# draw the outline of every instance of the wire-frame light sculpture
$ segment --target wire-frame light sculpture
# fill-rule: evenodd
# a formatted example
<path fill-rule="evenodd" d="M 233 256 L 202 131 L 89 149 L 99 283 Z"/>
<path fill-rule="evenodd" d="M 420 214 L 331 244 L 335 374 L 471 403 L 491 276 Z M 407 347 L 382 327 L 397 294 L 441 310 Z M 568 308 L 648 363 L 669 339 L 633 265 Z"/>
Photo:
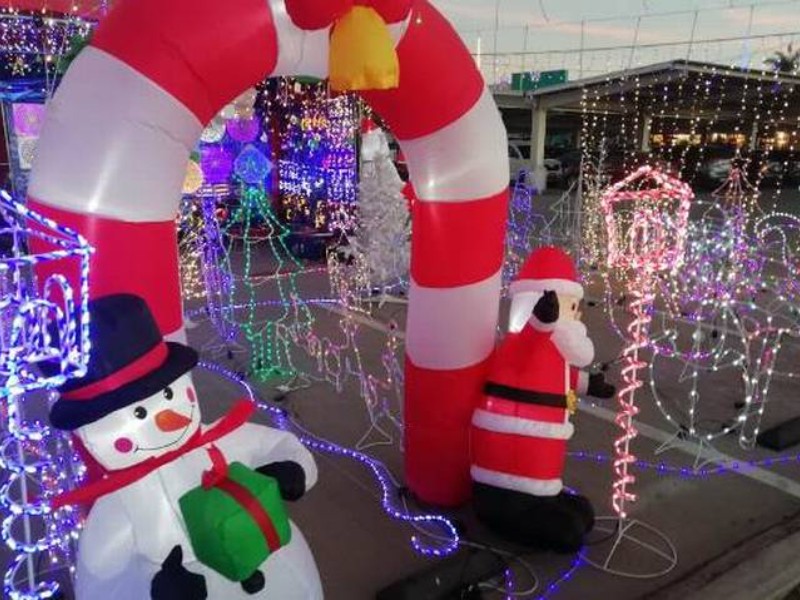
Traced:
<path fill-rule="evenodd" d="M 601 207 L 606 225 L 608 249 L 608 267 L 620 274 L 630 301 L 629 308 L 633 318 L 627 329 L 626 347 L 623 354 L 622 383 L 617 396 L 619 408 L 615 421 L 622 431 L 614 444 L 615 453 L 612 498 L 614 516 L 603 519 L 612 523 L 611 547 L 602 560 L 587 558 L 587 562 L 610 573 L 628 577 L 645 578 L 661 576 L 672 570 L 677 563 L 677 553 L 669 540 L 654 528 L 630 517 L 629 505 L 638 499 L 633 489 L 636 479 L 631 471 L 636 459 L 630 447 L 638 434 L 634 420 L 639 411 L 636 405 L 636 393 L 643 385 L 641 372 L 648 366 L 640 354 L 650 345 L 649 331 L 657 281 L 659 275 L 681 267 L 685 251 L 689 213 L 694 194 L 687 184 L 651 166 L 645 165 L 606 190 L 601 197 Z M 635 547 L 635 566 L 626 566 L 626 545 Z M 648 552 L 655 555 L 655 567 L 640 559 Z"/>
<path fill-rule="evenodd" d="M 24 417 L 26 410 L 41 394 L 27 395 L 40 390 L 53 388 L 85 374 L 90 348 L 88 298 L 89 261 L 92 249 L 84 237 L 31 211 L 0 190 L 0 414 L 4 431 L 0 446 L 0 467 L 9 474 L 0 489 L 0 508 L 3 518 L 0 534 L 14 556 L 4 576 L 4 597 L 14 600 L 35 600 L 54 597 L 60 586 L 43 574 L 61 566 L 69 567 L 79 525 L 79 515 L 68 508 L 53 512 L 49 505 L 49 498 L 64 491 L 81 477 L 81 468 L 67 437 L 52 432 L 43 423 Z M 43 267 L 50 273 L 37 281 L 36 270 Z M 77 266 L 78 278 L 70 280 L 63 273 L 74 272 Z M 41 246 L 49 249 L 38 252 Z"/>

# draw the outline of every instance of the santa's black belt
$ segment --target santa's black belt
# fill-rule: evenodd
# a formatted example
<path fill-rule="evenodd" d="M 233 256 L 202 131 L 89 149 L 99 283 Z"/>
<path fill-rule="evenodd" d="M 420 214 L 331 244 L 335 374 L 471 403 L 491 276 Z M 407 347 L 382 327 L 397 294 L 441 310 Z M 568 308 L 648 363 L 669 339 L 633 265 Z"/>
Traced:
<path fill-rule="evenodd" d="M 566 409 L 569 407 L 568 400 L 566 395 L 553 394 L 526 390 L 489 382 L 484 386 L 484 392 L 488 395 L 508 400 L 524 403 Z"/>

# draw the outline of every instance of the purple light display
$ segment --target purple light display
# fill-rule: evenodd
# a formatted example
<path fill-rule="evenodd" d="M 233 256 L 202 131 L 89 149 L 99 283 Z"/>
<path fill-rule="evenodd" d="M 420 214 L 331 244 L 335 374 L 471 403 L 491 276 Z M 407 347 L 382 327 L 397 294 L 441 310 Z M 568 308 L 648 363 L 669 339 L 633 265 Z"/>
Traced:
<path fill-rule="evenodd" d="M 45 106 L 42 104 L 18 103 L 13 105 L 12 109 L 14 130 L 16 135 L 39 138 L 45 115 Z"/>
<path fill-rule="evenodd" d="M 205 183 L 212 185 L 227 184 L 233 171 L 234 164 L 234 160 L 231 152 L 224 147 L 219 145 L 203 145 L 200 151 L 200 164 L 204 174 Z"/>
<path fill-rule="evenodd" d="M 227 121 L 226 127 L 228 135 L 235 140 L 241 143 L 249 143 L 254 141 L 259 135 L 261 131 L 258 119 L 254 117 L 245 119 L 235 118 Z"/>

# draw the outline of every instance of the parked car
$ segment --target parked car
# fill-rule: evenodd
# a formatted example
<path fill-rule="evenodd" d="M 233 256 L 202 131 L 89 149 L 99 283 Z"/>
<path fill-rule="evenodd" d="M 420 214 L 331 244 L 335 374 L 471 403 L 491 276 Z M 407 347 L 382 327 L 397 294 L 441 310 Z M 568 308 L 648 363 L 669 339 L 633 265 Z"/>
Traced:
<path fill-rule="evenodd" d="M 559 157 L 559 161 L 561 164 L 562 176 L 562 180 L 565 186 L 569 187 L 579 178 L 582 161 L 582 150 L 572 150 L 563 154 Z"/>
<path fill-rule="evenodd" d="M 546 158 L 544 161 L 544 165 L 547 172 L 547 179 L 548 183 L 559 182 L 563 181 L 563 177 L 564 175 L 561 161 L 559 159 L 551 158 Z"/>
<path fill-rule="evenodd" d="M 528 140 L 517 140 L 511 139 L 508 144 L 509 168 L 510 166 L 509 181 L 516 181 L 518 175 L 521 170 L 529 170 L 531 167 L 530 161 L 531 155 L 531 142 Z"/>
<path fill-rule="evenodd" d="M 730 156 L 717 156 L 709 157 L 701 163 L 697 169 L 697 183 L 707 189 L 715 189 L 725 182 L 734 166 L 744 169 L 748 181 L 753 184 L 759 183 L 760 187 L 782 187 L 796 185 L 800 178 L 800 171 L 797 164 L 788 155 L 784 156 L 779 152 L 772 152 L 768 154 L 762 151 L 743 151 L 739 157 L 733 155 L 734 151 L 730 150 Z"/>

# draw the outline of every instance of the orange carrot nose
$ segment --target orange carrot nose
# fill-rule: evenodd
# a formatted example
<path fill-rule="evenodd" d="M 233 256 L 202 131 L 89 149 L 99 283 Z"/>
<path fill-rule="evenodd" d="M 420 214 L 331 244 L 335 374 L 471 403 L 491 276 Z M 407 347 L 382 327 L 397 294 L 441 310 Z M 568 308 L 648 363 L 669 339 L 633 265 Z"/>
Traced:
<path fill-rule="evenodd" d="M 168 409 L 160 412 L 155 416 L 155 421 L 158 428 L 165 432 L 171 432 L 186 428 L 192 421 L 190 418 Z"/>

